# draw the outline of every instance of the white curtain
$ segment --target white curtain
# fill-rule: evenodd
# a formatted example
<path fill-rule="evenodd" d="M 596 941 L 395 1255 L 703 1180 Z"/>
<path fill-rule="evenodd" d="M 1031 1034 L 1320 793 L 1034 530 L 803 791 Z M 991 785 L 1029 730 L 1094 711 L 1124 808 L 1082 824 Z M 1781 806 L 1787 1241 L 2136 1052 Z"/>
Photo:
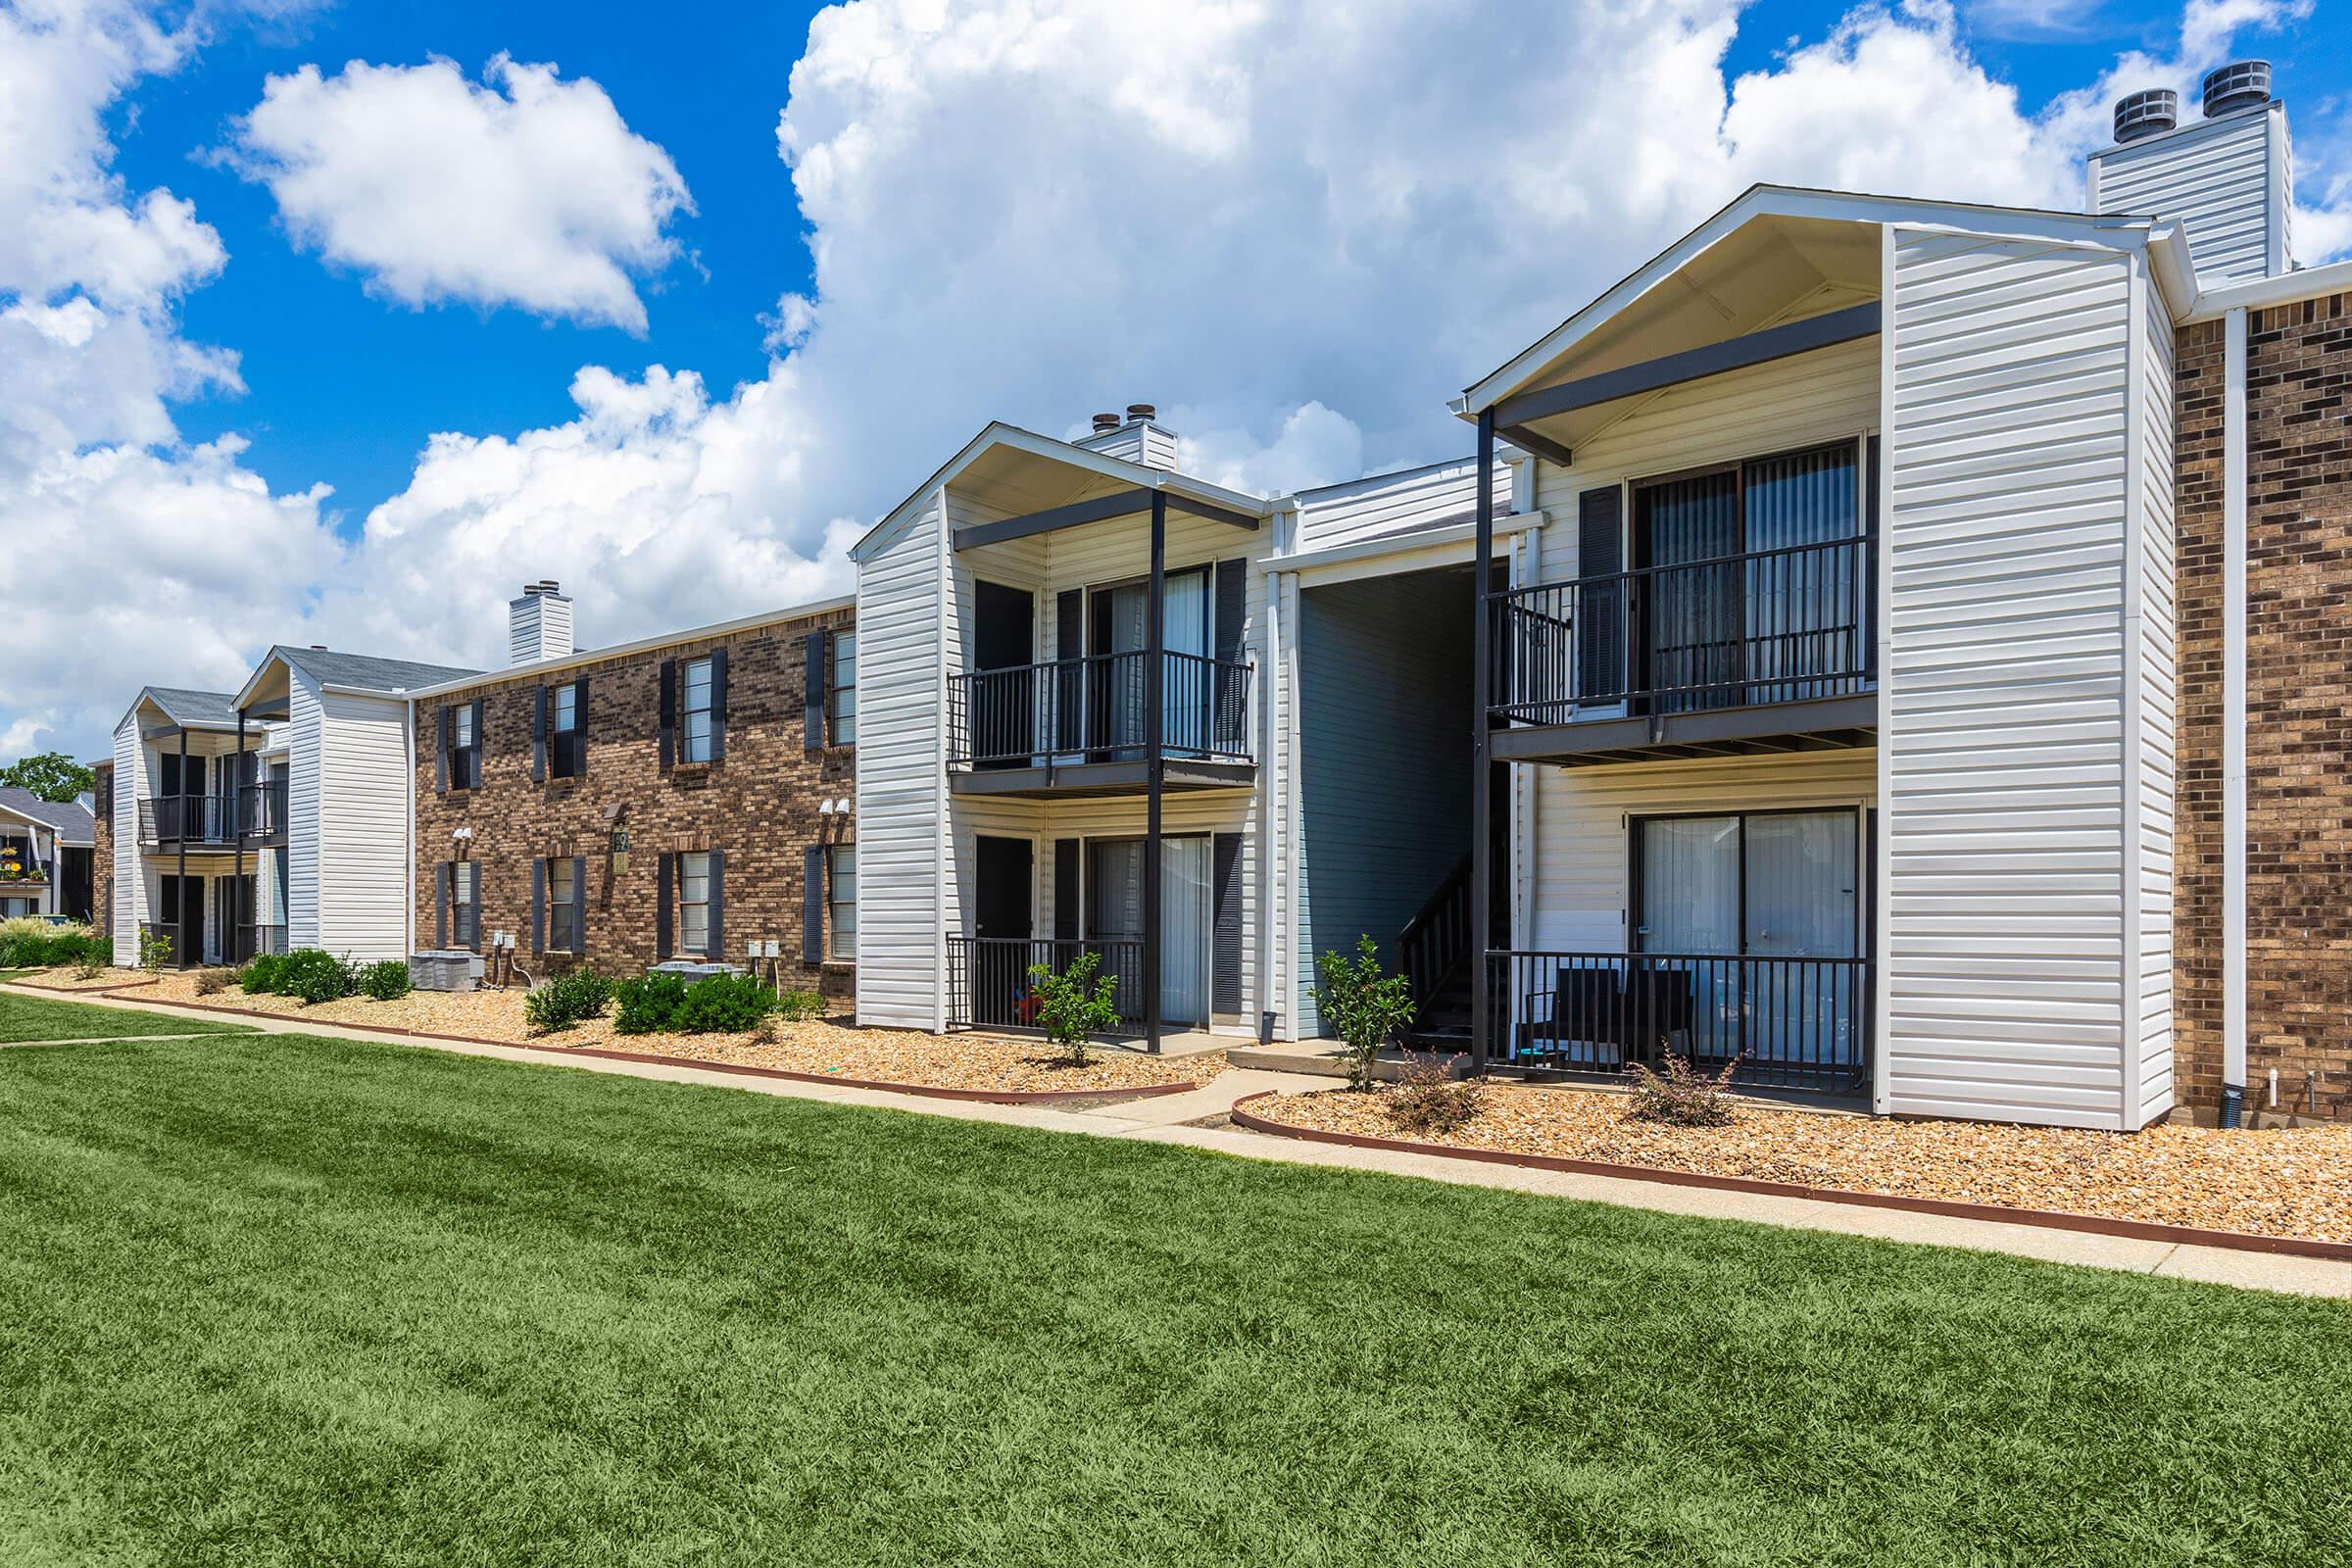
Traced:
<path fill-rule="evenodd" d="M 1737 954 L 1740 950 L 1740 821 L 1735 815 L 1653 819 L 1643 823 L 1641 948 L 1645 951 L 1681 954 Z"/>
<path fill-rule="evenodd" d="M 1161 1007 L 1163 1019 L 1195 1023 L 1207 1021 L 1211 930 L 1209 907 L 1210 843 L 1205 837 L 1162 840 L 1161 935 Z"/>

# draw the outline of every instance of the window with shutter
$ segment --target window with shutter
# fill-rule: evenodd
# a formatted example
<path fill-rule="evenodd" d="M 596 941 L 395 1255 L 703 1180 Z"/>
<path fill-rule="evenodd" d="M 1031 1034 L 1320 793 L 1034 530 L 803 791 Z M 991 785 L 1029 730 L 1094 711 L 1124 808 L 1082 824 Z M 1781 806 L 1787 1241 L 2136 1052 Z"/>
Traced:
<path fill-rule="evenodd" d="M 687 662 L 682 668 L 680 760 L 689 763 L 707 763 L 712 760 L 713 710 L 713 677 L 712 661 L 707 657 Z"/>
<path fill-rule="evenodd" d="M 854 961 L 856 955 L 857 919 L 857 852 L 855 844 L 836 844 L 828 850 L 828 954 L 833 960 Z"/>
<path fill-rule="evenodd" d="M 830 666 L 826 695 L 830 745 L 855 746 L 857 737 L 857 710 L 856 635 L 851 632 L 835 632 L 828 640 Z"/>
<path fill-rule="evenodd" d="M 710 948 L 710 856 L 707 853 L 688 852 L 678 856 L 679 879 L 679 934 L 682 950 L 696 954 L 707 954 Z"/>
<path fill-rule="evenodd" d="M 581 911 L 578 860 L 572 858 L 558 858 L 547 861 L 548 944 L 553 951 L 576 954 L 582 951 Z"/>

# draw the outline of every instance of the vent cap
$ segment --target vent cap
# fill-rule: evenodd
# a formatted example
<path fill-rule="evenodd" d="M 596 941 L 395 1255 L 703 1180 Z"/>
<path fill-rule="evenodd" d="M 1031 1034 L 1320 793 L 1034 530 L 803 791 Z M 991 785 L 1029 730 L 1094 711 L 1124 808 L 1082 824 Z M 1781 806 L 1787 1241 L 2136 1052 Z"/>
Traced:
<path fill-rule="evenodd" d="M 2203 114 L 2209 119 L 2235 111 L 2267 104 L 2272 96 L 2272 64 L 2266 60 L 2245 60 L 2222 66 L 2207 74 L 2202 82 Z"/>
<path fill-rule="evenodd" d="M 2113 113 L 2114 141 L 2123 144 L 2173 130 L 2179 123 L 2179 100 L 2177 91 L 2169 88 L 2153 88 L 2132 93 L 2117 100 Z"/>

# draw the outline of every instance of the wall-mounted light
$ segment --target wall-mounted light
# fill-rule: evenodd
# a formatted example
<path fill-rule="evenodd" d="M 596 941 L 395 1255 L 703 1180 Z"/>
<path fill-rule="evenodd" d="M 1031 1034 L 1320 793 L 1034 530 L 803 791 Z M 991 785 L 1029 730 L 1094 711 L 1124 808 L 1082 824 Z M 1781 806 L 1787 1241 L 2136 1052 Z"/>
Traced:
<path fill-rule="evenodd" d="M 820 815 L 828 816 L 834 814 L 835 803 L 831 800 L 826 800 L 820 803 L 819 811 Z"/>

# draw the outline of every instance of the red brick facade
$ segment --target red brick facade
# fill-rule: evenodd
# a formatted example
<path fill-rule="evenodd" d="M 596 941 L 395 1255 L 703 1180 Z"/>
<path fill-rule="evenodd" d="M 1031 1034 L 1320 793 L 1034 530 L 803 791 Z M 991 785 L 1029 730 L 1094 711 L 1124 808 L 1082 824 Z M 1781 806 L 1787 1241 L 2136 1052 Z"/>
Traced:
<path fill-rule="evenodd" d="M 442 902 L 442 863 L 467 858 L 479 864 L 480 933 L 517 933 L 517 961 L 537 975 L 585 962 L 605 973 L 628 976 L 657 961 L 662 857 L 712 850 L 723 853 L 722 958 L 741 965 L 751 939 L 781 944 L 781 982 L 847 1004 L 854 999 L 853 968 L 847 961 L 805 962 L 804 914 L 808 848 L 852 842 L 851 818 L 819 808 L 855 795 L 854 751 L 846 746 L 807 747 L 805 727 L 807 640 L 811 631 L 848 632 L 855 613 L 845 608 L 710 638 L 689 639 L 539 675 L 493 678 L 417 704 L 416 735 L 417 947 L 454 937 Z M 723 647 L 727 655 L 723 759 L 710 763 L 662 765 L 662 672 Z M 541 689 L 583 679 L 587 682 L 586 762 L 581 777 L 533 779 L 534 718 Z M 533 861 L 576 858 L 586 861 L 582 955 L 534 952 Z M 440 711 L 478 700 L 482 703 L 480 783 L 472 788 L 442 788 Z M 700 958 L 678 940 L 677 881 L 672 863 L 671 957 Z M 612 854 L 614 828 L 626 831 L 626 857 Z"/>
<path fill-rule="evenodd" d="M 95 820 L 91 870 L 93 930 L 102 935 L 112 936 L 114 918 L 112 902 L 114 877 L 112 827 L 114 761 L 110 759 L 93 763 L 94 778 L 93 795 Z"/>
<path fill-rule="evenodd" d="M 2321 1115 L 2352 1115 L 2352 297 L 2337 295 L 2248 315 L 2248 555 L 2247 746 L 2249 1103 L 2260 1105 L 2275 1068 L 2283 1109 L 2304 1110 L 2315 1092 Z M 2177 1081 L 2183 1102 L 2202 1108 L 2217 1102 L 2221 1081 L 2221 677 L 2223 324 L 2187 327 L 2180 336 L 2180 813 L 2176 929 Z"/>

